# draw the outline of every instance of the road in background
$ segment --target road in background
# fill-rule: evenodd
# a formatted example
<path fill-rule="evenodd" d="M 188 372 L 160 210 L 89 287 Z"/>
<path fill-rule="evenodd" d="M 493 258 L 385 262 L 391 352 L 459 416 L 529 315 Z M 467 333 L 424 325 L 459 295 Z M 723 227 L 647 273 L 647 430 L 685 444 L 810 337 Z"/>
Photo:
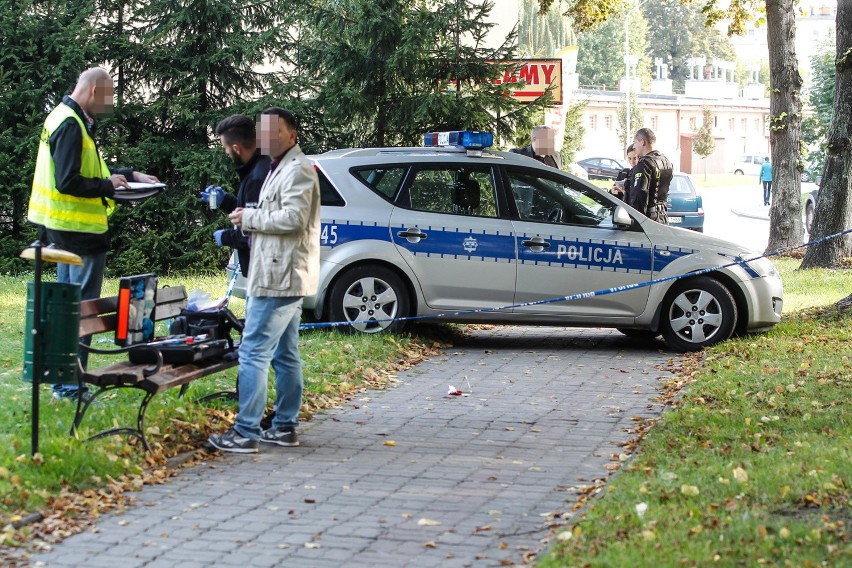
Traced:
<path fill-rule="evenodd" d="M 762 206 L 762 187 L 756 183 L 752 185 L 720 186 L 703 188 L 699 190 L 702 197 L 705 214 L 705 234 L 737 243 L 755 252 L 764 252 L 768 243 L 769 227 L 769 207 Z M 802 182 L 802 192 L 808 192 L 815 188 L 815 184 Z"/>

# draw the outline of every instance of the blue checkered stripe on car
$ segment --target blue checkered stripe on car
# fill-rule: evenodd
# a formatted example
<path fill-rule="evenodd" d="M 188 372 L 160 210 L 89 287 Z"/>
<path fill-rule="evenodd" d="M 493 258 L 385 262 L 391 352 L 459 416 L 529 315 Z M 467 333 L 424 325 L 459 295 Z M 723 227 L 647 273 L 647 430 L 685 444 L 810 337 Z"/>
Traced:
<path fill-rule="evenodd" d="M 528 235 L 518 236 L 511 232 L 462 230 L 457 228 L 430 226 L 419 228 L 427 237 L 414 244 L 397 234 L 407 227 L 389 227 L 375 223 L 353 222 L 348 221 L 340 222 L 333 221 L 322 223 L 322 245 L 334 247 L 359 240 L 374 240 L 393 243 L 414 255 L 462 260 L 501 262 L 513 262 L 517 251 L 519 263 L 549 266 L 568 266 L 579 269 L 634 273 L 645 273 L 660 272 L 677 259 L 693 253 L 692 249 L 677 247 L 659 247 L 637 242 L 588 239 L 568 239 L 561 237 L 536 235 L 551 245 L 547 249 L 535 250 L 520 243 L 535 238 Z"/>

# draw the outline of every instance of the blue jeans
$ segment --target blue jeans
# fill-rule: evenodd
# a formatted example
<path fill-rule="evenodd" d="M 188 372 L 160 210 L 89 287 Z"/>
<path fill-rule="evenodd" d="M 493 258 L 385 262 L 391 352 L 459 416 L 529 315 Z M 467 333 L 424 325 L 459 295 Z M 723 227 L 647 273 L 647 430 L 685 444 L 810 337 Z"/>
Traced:
<path fill-rule="evenodd" d="M 262 432 L 260 423 L 266 408 L 268 385 L 268 372 L 271 365 L 275 373 L 275 387 L 276 391 L 275 414 L 272 425 L 276 429 L 291 428 L 298 425 L 298 416 L 302 401 L 303 383 L 302 367 L 298 343 L 302 304 L 302 297 L 248 297 L 246 305 L 246 319 L 239 351 L 239 409 L 234 426 L 241 436 L 258 440 Z"/>
<path fill-rule="evenodd" d="M 771 191 L 772 181 L 763 181 L 763 190 L 764 204 L 770 204 Z"/>
<path fill-rule="evenodd" d="M 79 266 L 62 263 L 57 263 L 57 282 L 62 283 L 75 283 L 81 285 L 81 300 L 95 299 L 100 297 L 103 283 L 106 261 L 106 252 L 90 255 L 81 255 L 83 264 Z M 78 390 L 77 385 L 54 385 L 53 391 L 65 396 L 75 396 Z M 82 367 L 86 368 L 88 360 L 88 352 L 80 349 L 79 356 Z M 81 339 L 86 345 L 90 344 L 91 336 Z"/>

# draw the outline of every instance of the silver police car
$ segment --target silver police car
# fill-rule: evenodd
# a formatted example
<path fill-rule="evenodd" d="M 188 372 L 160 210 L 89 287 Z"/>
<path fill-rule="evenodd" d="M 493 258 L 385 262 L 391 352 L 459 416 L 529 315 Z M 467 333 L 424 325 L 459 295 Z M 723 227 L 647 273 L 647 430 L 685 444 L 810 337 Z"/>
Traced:
<path fill-rule="evenodd" d="M 349 323 L 344 328 L 365 333 L 401 330 L 409 316 L 439 316 L 439 321 L 603 327 L 616 328 L 628 336 L 652 338 L 662 334 L 670 348 L 681 351 L 696 350 L 742 332 L 765 330 L 780 321 L 783 298 L 781 278 L 771 262 L 735 244 L 682 229 L 660 225 L 593 185 L 520 154 L 486 150 L 493 138 L 484 132 L 428 133 L 425 147 L 342 149 L 310 157 L 319 173 L 322 193 L 321 270 L 319 294 L 305 299 L 304 309 L 320 320 Z M 578 293 L 582 298 L 563 300 Z"/>

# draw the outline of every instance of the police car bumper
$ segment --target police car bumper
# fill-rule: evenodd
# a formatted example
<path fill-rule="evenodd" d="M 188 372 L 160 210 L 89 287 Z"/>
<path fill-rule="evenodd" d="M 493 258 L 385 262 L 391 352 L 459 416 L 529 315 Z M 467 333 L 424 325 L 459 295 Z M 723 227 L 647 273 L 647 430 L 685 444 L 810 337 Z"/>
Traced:
<path fill-rule="evenodd" d="M 762 331 L 770 328 L 781 321 L 783 305 L 783 286 L 780 277 L 773 275 L 751 280 L 747 282 L 749 301 L 749 316 L 746 331 L 753 332 Z"/>

